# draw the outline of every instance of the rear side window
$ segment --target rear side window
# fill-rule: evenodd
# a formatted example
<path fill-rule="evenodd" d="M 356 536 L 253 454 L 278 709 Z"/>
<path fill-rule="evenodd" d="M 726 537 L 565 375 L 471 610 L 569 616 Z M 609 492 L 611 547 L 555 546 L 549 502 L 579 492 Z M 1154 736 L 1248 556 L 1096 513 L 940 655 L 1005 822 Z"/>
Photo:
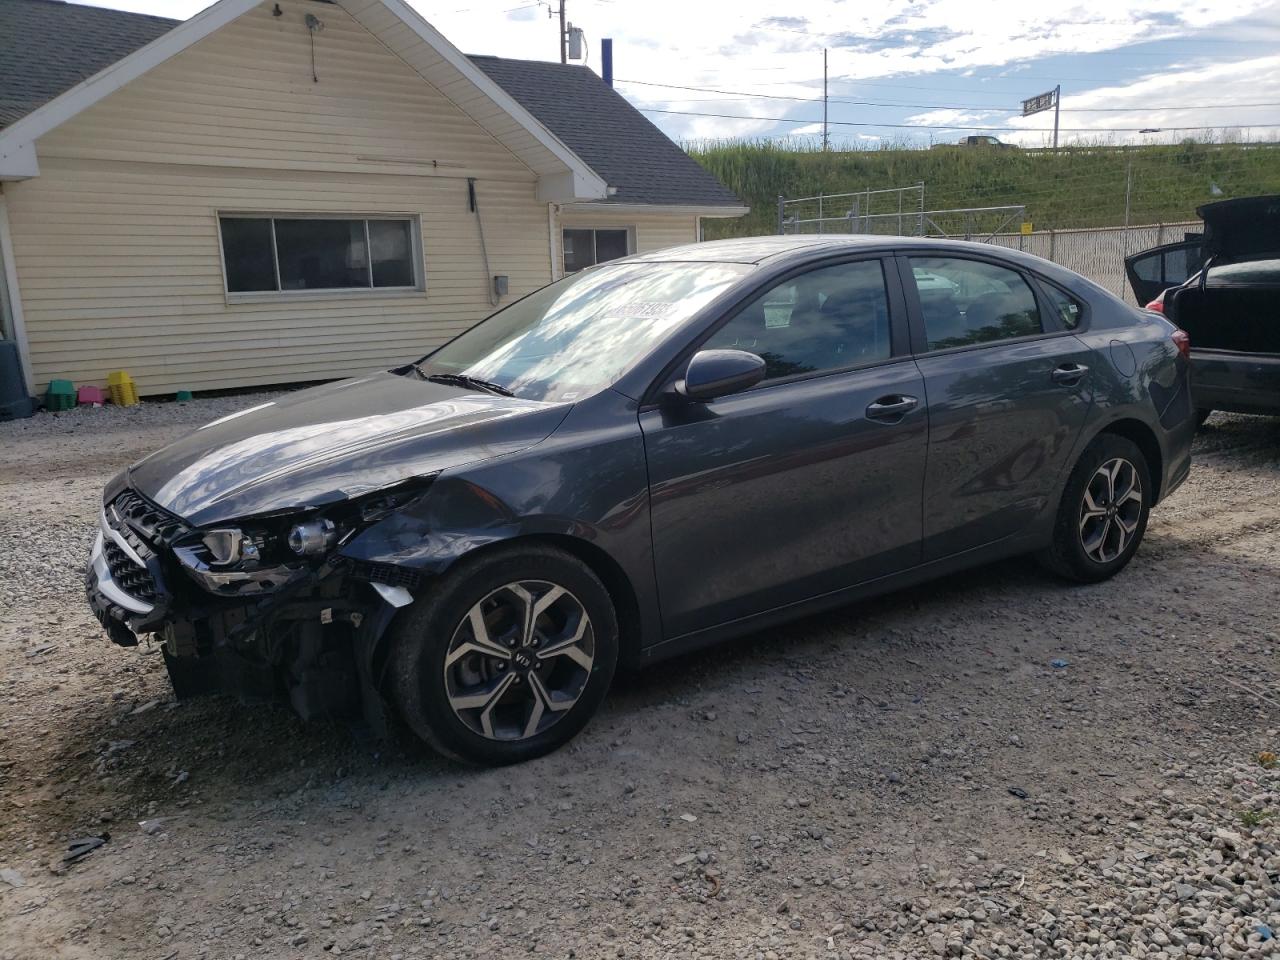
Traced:
<path fill-rule="evenodd" d="M 1079 301 L 1054 286 L 1042 283 L 1049 300 L 1057 314 L 1064 329 L 1073 331 L 1079 327 L 1083 314 L 1083 308 Z"/>
<path fill-rule="evenodd" d="M 1210 268 L 1206 278 L 1206 284 L 1211 285 L 1223 284 L 1280 283 L 1280 259 L 1265 259 L 1238 263 L 1217 265 Z"/>
<path fill-rule="evenodd" d="M 1034 294 L 1019 272 L 985 262 L 955 258 L 911 257 L 910 261 L 920 301 L 929 349 L 937 350 L 1035 335 L 1043 332 L 1043 324 Z"/>

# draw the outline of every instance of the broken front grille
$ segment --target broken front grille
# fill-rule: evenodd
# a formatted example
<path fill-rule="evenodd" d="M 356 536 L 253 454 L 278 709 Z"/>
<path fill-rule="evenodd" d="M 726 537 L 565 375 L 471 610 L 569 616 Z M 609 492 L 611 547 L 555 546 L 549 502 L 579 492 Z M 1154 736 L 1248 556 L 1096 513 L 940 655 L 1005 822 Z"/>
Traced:
<path fill-rule="evenodd" d="M 139 566 L 111 537 L 103 537 L 103 554 L 111 574 L 111 578 L 122 591 L 137 599 L 153 605 L 158 597 L 157 585 L 148 568 Z"/>
<path fill-rule="evenodd" d="M 158 548 L 171 542 L 179 535 L 186 532 L 187 528 L 181 519 L 155 505 L 131 489 L 126 489 L 115 498 L 110 505 L 119 519 L 153 548 Z M 113 523 L 113 527 L 124 533 L 125 531 Z"/>

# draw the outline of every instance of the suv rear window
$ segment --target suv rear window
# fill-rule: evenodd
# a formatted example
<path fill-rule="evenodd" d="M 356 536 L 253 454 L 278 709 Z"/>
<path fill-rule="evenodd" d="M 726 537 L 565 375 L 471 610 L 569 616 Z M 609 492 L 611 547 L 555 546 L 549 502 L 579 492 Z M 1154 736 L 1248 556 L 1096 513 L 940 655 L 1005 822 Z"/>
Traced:
<path fill-rule="evenodd" d="M 1209 269 L 1206 280 L 1206 285 L 1261 283 L 1280 283 L 1280 259 L 1263 259 L 1237 263 L 1216 265 Z"/>

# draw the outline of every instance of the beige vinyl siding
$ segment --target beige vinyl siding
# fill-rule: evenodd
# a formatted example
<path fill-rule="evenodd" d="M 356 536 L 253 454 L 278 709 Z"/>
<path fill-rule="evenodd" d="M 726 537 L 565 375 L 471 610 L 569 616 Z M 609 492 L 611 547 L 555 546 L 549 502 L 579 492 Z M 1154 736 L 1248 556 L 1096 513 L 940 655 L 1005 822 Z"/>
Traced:
<path fill-rule="evenodd" d="M 41 178 L 6 188 L 37 390 L 54 377 L 96 384 L 114 369 L 128 369 L 145 394 L 333 378 L 412 359 L 491 312 L 475 219 L 467 210 L 465 181 L 435 178 L 375 176 L 355 178 L 317 174 L 211 171 L 188 167 L 59 161 L 45 164 Z M 420 218 L 427 291 L 419 293 L 266 294 L 249 303 L 226 302 L 217 218 L 218 210 L 320 213 L 410 214 Z M 510 276 L 510 301 L 549 280 L 545 206 L 533 201 L 530 185 L 479 182 L 492 271 Z"/>
<path fill-rule="evenodd" d="M 574 210 L 570 204 L 561 209 L 559 220 L 560 229 L 591 228 L 627 228 L 634 232 L 634 253 L 644 253 L 698 241 L 696 215 L 684 213 L 667 213 L 658 208 L 653 212 L 619 212 Z M 557 271 L 563 271 L 562 243 L 557 237 Z"/>
<path fill-rule="evenodd" d="M 547 206 L 536 200 L 536 177 L 526 166 L 333 4 L 282 0 L 283 17 L 275 19 L 266 3 L 38 140 L 40 177 L 4 185 L 37 391 L 54 377 L 101 384 L 110 370 L 127 369 L 144 395 L 342 377 L 414 358 L 491 312 L 475 216 L 468 210 L 466 177 L 476 177 L 492 273 L 510 276 L 509 302 L 550 280 Z M 278 294 L 230 304 L 225 293 L 217 212 L 407 215 L 421 222 L 425 292 Z M 316 42 L 319 83 L 312 83 L 305 12 L 313 12 L 326 23 Z"/>

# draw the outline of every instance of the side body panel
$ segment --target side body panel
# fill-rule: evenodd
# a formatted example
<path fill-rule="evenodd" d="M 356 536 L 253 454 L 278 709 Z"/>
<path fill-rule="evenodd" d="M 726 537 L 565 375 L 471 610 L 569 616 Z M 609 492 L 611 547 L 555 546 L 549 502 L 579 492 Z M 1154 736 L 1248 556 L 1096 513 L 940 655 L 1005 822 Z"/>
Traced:
<path fill-rule="evenodd" d="M 923 404 L 892 425 L 867 420 L 866 407 L 886 395 L 922 396 L 922 381 L 910 358 L 881 366 L 767 386 L 704 404 L 677 403 L 641 414 L 651 480 L 654 548 L 666 633 L 671 636 L 692 632 L 911 566 L 919 562 L 920 486 L 924 471 L 926 420 Z"/>

